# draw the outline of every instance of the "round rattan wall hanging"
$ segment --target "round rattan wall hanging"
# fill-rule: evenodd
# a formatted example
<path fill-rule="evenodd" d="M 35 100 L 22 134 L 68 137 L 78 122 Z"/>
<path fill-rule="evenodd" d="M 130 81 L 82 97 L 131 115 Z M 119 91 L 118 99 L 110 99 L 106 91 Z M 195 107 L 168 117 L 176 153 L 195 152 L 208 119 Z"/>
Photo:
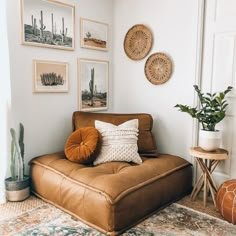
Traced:
<path fill-rule="evenodd" d="M 166 54 L 162 53 L 153 53 L 147 60 L 145 66 L 145 74 L 147 79 L 152 83 L 156 85 L 165 83 L 170 78 L 172 71 L 172 63 L 170 59 Z"/>
<path fill-rule="evenodd" d="M 151 50 L 152 44 L 152 33 L 146 26 L 141 24 L 137 24 L 130 28 L 127 33 L 124 40 L 124 48 L 125 52 L 130 59 L 135 60 L 140 60 L 144 58 L 149 52 Z"/>

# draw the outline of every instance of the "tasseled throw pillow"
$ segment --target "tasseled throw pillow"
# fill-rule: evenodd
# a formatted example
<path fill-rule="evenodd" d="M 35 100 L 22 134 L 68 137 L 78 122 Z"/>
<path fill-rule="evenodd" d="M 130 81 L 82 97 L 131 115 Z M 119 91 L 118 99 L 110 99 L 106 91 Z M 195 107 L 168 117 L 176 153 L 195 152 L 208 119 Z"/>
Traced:
<path fill-rule="evenodd" d="M 138 164 L 142 163 L 142 159 L 140 157 L 138 153 L 138 148 L 137 144 L 138 136 L 138 119 L 134 119 L 126 122 L 117 126 L 106 122 L 95 120 L 95 125 L 96 129 L 100 132 L 102 139 L 102 143 L 100 152 L 98 156 L 94 162 L 94 165 L 96 165 L 107 162 L 116 161 L 134 162 L 134 163 Z"/>

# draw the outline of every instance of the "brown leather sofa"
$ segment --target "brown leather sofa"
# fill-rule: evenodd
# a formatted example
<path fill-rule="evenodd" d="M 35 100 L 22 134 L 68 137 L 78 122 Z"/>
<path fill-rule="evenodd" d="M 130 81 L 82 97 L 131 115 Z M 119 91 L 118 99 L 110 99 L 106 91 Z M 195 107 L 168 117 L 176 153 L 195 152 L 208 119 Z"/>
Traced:
<path fill-rule="evenodd" d="M 138 147 L 143 163 L 139 165 L 131 163 L 121 162 L 112 162 L 101 164 L 97 166 L 82 165 L 69 161 L 65 156 L 64 152 L 49 154 L 34 158 L 30 164 L 32 183 L 32 192 L 39 197 L 71 214 L 88 225 L 100 231 L 109 235 L 117 235 L 148 217 L 158 210 L 179 199 L 192 191 L 192 168 L 191 164 L 182 158 L 172 155 L 156 153 L 156 144 L 152 132 L 153 118 L 148 114 L 113 114 L 103 113 L 73 112 L 73 129 L 89 126 L 94 126 L 94 121 L 99 120 L 112 123 L 118 125 L 128 120 L 135 118 L 139 120 L 139 130 Z"/>

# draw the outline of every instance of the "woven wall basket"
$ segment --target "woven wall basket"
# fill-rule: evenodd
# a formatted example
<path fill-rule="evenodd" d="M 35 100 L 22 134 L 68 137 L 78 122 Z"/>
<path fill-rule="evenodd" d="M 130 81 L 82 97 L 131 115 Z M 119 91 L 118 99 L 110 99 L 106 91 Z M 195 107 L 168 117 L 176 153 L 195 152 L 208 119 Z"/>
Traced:
<path fill-rule="evenodd" d="M 166 54 L 162 53 L 153 53 L 147 60 L 145 66 L 145 74 L 147 79 L 152 83 L 156 85 L 165 83 L 168 79 L 169 81 L 172 71 L 172 63 L 170 59 Z"/>
<path fill-rule="evenodd" d="M 130 59 L 135 60 L 140 60 L 144 58 L 149 52 L 151 50 L 153 38 L 152 33 L 146 26 L 141 24 L 137 24 L 130 28 L 127 33 L 124 40 L 124 49 L 126 54 Z"/>

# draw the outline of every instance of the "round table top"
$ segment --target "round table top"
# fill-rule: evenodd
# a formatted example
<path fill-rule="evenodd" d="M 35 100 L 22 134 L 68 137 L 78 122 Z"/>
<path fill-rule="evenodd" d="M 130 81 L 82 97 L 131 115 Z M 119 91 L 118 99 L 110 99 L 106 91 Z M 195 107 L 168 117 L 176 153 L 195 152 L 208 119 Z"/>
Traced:
<path fill-rule="evenodd" d="M 217 150 L 213 151 L 206 151 L 204 150 L 200 147 L 191 147 L 190 150 L 190 155 L 192 155 L 192 156 L 204 159 L 215 160 L 224 160 L 228 158 L 228 151 L 224 149 L 218 148 Z"/>

